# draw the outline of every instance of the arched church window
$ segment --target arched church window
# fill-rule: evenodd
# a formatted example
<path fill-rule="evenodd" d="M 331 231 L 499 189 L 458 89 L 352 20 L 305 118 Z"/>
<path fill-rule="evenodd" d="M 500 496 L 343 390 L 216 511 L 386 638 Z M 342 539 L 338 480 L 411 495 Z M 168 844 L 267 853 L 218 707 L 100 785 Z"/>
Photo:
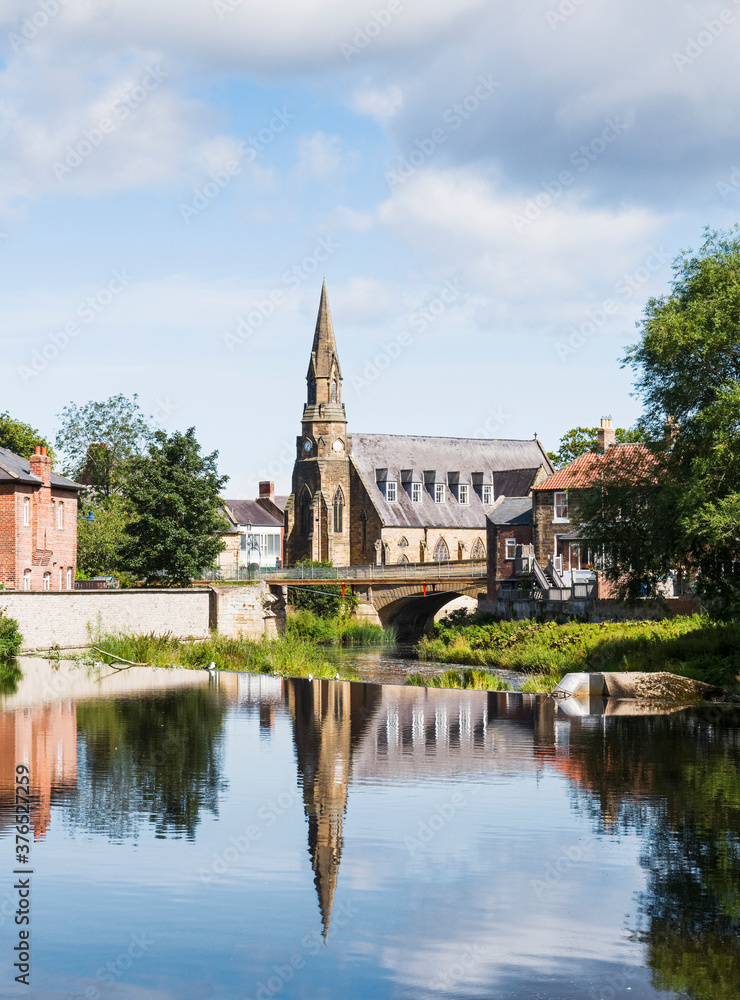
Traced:
<path fill-rule="evenodd" d="M 409 543 L 405 536 L 402 536 L 397 543 L 399 548 L 404 548 L 408 547 Z"/>
<path fill-rule="evenodd" d="M 309 534 L 312 527 L 312 519 L 311 496 L 308 487 L 305 487 L 301 496 L 300 511 L 300 520 L 301 532 L 304 534 Z"/>
<path fill-rule="evenodd" d="M 449 550 L 444 538 L 440 537 L 434 549 L 434 561 L 439 562 L 444 562 L 449 561 Z"/>
<path fill-rule="evenodd" d="M 486 549 L 484 544 L 480 538 L 477 538 L 471 551 L 471 560 L 485 560 L 486 556 Z"/>
<path fill-rule="evenodd" d="M 409 560 L 406 554 L 402 554 L 398 560 L 398 564 L 408 564 Z"/>
<path fill-rule="evenodd" d="M 337 383 L 335 379 L 333 379 L 331 385 L 331 401 L 336 403 L 337 399 Z"/>
<path fill-rule="evenodd" d="M 343 515 L 344 499 L 341 487 L 339 487 L 335 493 L 333 506 L 334 528 L 334 533 L 341 533 L 343 530 Z"/>

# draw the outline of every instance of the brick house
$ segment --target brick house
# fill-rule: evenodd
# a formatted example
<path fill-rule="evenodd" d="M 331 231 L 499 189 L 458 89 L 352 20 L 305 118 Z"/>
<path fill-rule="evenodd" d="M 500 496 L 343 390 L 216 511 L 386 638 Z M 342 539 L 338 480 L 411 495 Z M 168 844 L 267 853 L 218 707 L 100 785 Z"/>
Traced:
<path fill-rule="evenodd" d="M 292 491 L 285 509 L 285 561 L 288 566 L 303 558 L 331 561 L 335 566 L 486 559 L 486 512 L 500 495 L 525 495 L 533 484 L 547 478 L 554 470 L 539 441 L 451 438 L 410 435 L 348 433 L 344 404 L 341 400 L 342 378 L 325 286 L 322 292 L 307 376 L 307 393 L 293 474 Z"/>
<path fill-rule="evenodd" d="M 77 552 L 77 510 L 79 493 L 84 487 L 51 471 L 51 460 L 45 449 L 37 447 L 30 459 L 24 459 L 0 447 L 0 583 L 5 588 L 31 590 L 71 590 L 74 586 Z"/>
<path fill-rule="evenodd" d="M 487 527 L 488 569 L 487 592 L 490 600 L 494 600 L 502 590 L 516 589 L 521 573 L 521 564 L 517 559 L 517 549 L 521 546 L 531 546 L 533 534 L 532 523 L 532 513 L 533 503 L 531 495 L 522 497 L 500 497 L 487 514 Z"/>

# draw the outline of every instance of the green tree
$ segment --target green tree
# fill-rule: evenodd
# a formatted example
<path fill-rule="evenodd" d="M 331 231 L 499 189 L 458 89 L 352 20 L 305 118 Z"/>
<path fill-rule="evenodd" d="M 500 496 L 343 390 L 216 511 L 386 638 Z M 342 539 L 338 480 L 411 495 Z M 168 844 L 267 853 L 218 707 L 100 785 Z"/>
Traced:
<path fill-rule="evenodd" d="M 308 610 L 320 617 L 328 618 L 352 611 L 358 604 L 357 598 L 349 593 L 342 597 L 342 587 L 338 584 L 321 585 L 317 583 L 308 587 L 298 586 L 289 588 L 289 603 L 297 610 Z M 329 561 L 318 561 L 306 559 L 296 563 L 296 567 L 324 569 L 331 568 L 333 564 Z"/>
<path fill-rule="evenodd" d="M 568 431 L 561 437 L 558 452 L 548 452 L 548 456 L 555 467 L 559 469 L 571 463 L 585 453 L 598 451 L 598 427 L 584 427 L 578 426 Z M 639 422 L 635 427 L 627 429 L 618 427 L 615 431 L 615 440 L 617 444 L 635 443 L 648 440 L 648 434 L 646 428 Z"/>
<path fill-rule="evenodd" d="M 589 539 L 604 548 L 609 562 L 608 572 L 634 593 L 642 579 L 649 587 L 670 566 L 687 566 L 695 576 L 695 586 L 713 613 L 723 618 L 740 612 L 740 228 L 727 233 L 707 231 L 700 250 L 682 253 L 674 263 L 673 285 L 669 295 L 651 299 L 644 310 L 640 341 L 629 349 L 623 362 L 636 372 L 636 389 L 644 404 L 643 424 L 654 440 L 655 470 L 644 467 L 641 474 L 630 479 L 613 475 L 579 501 L 582 519 L 589 524 Z M 621 551 L 612 541 L 615 531 L 625 540 Z"/>
<path fill-rule="evenodd" d="M 94 497 L 105 498 L 123 490 L 127 472 L 132 458 L 145 452 L 153 433 L 152 421 L 144 416 L 139 406 L 136 393 L 131 399 L 119 394 L 98 402 L 90 401 L 82 406 L 71 403 L 58 415 L 61 425 L 55 443 L 63 454 L 65 474 L 89 486 Z"/>
<path fill-rule="evenodd" d="M 218 452 L 203 457 L 193 429 L 189 428 L 184 435 L 178 431 L 168 437 L 163 431 L 156 431 L 145 456 L 131 457 L 126 486 L 130 515 L 126 528 L 128 536 L 121 553 L 121 564 L 127 572 L 149 584 L 188 586 L 195 577 L 211 566 L 224 545 L 221 537 L 229 526 L 222 512 L 220 491 L 229 478 L 218 475 L 216 464 Z"/>
<path fill-rule="evenodd" d="M 126 497 L 118 494 L 112 494 L 105 503 L 81 498 L 79 507 L 77 562 L 78 572 L 87 578 L 100 575 L 115 575 L 121 570 L 123 550 L 128 540 L 126 524 L 130 516 L 129 505 Z"/>
<path fill-rule="evenodd" d="M 41 435 L 39 431 L 29 425 L 13 419 L 8 412 L 0 414 L 0 447 L 5 448 L 22 457 L 27 458 L 34 453 L 36 446 L 46 447 L 48 454 L 54 459 L 54 452 L 48 440 Z"/>

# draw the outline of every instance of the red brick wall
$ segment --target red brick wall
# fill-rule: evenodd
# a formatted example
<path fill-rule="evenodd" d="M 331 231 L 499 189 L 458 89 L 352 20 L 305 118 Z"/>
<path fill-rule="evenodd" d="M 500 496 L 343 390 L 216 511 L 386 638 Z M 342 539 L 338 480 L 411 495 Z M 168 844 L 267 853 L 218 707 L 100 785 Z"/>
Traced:
<path fill-rule="evenodd" d="M 498 595 L 499 584 L 503 581 L 509 580 L 514 576 L 515 566 L 515 560 L 506 560 L 506 538 L 515 538 L 518 544 L 532 544 L 532 525 L 500 526 L 492 525 L 489 520 L 487 528 L 488 572 L 488 600 L 495 600 Z"/>
<path fill-rule="evenodd" d="M 50 573 L 50 590 L 59 590 L 61 568 L 61 590 L 66 589 L 68 568 L 73 583 L 76 571 L 77 527 L 77 492 L 47 486 L 35 487 L 29 484 L 4 484 L 0 489 L 0 583 L 10 588 L 23 589 L 24 571 L 31 570 L 31 590 L 43 590 L 45 573 Z M 23 522 L 23 503 L 25 496 L 31 500 L 30 525 L 26 527 Z M 64 504 L 63 528 L 58 527 L 58 503 Z"/>

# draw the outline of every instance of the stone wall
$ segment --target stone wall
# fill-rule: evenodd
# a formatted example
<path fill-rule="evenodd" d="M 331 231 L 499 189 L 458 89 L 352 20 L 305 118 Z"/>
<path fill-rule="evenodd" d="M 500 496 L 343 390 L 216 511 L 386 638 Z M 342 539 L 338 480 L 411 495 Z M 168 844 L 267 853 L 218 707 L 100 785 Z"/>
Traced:
<path fill-rule="evenodd" d="M 594 623 L 632 621 L 661 620 L 679 615 L 690 615 L 698 612 L 698 602 L 693 598 L 658 600 L 646 600 L 629 606 L 615 600 L 572 600 L 564 602 L 537 601 L 525 598 L 520 600 L 479 600 L 478 609 L 483 612 L 494 614 L 502 618 L 515 620 L 532 619 L 565 623 L 572 618 Z"/>
<path fill-rule="evenodd" d="M 251 585 L 184 589 L 147 589 L 58 592 L 30 591 L 0 591 L 0 608 L 17 621 L 24 638 L 24 649 L 47 648 L 54 645 L 64 648 L 83 647 L 89 643 L 91 632 L 171 633 L 176 638 L 206 639 L 211 628 L 222 634 L 236 637 L 240 632 L 252 639 L 276 634 L 284 630 L 285 602 L 280 590 L 274 595 L 265 583 Z"/>

